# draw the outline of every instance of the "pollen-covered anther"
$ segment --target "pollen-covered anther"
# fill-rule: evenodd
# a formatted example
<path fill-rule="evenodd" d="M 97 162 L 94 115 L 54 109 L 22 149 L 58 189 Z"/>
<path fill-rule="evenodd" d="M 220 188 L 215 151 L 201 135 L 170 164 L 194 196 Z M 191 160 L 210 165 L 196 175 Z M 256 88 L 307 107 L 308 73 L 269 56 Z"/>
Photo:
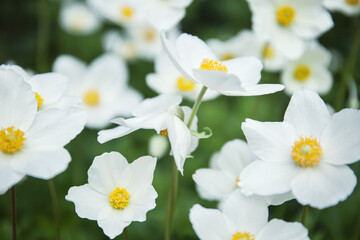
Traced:
<path fill-rule="evenodd" d="M 200 66 L 199 70 L 214 71 L 221 71 L 226 72 L 228 71 L 226 66 L 219 62 L 215 60 L 210 60 L 206 58 L 204 58 Z"/>
<path fill-rule="evenodd" d="M 38 104 L 37 105 L 37 109 L 39 109 L 43 103 L 43 99 L 39 94 L 35 92 L 35 96 Z"/>
<path fill-rule="evenodd" d="M 323 155 L 323 152 L 321 147 L 319 143 L 316 138 L 310 137 L 300 137 L 300 141 L 295 141 L 292 152 L 291 156 L 292 158 L 299 166 L 304 167 L 312 167 L 316 166 L 320 162 Z"/>
<path fill-rule="evenodd" d="M 160 136 L 164 136 L 167 137 L 168 135 L 168 130 L 166 129 L 160 131 Z"/>
<path fill-rule="evenodd" d="M 254 234 L 251 234 L 247 232 L 238 232 L 234 234 L 232 240 L 255 240 Z"/>
<path fill-rule="evenodd" d="M 310 69 L 307 65 L 301 65 L 297 66 L 294 72 L 294 75 L 295 79 L 301 82 L 303 82 L 309 78 L 311 74 L 311 70 Z"/>
<path fill-rule="evenodd" d="M 130 194 L 128 192 L 125 188 L 121 188 L 117 187 L 113 192 L 109 194 L 109 201 L 110 205 L 116 209 L 122 209 L 126 207 L 129 203 Z"/>
<path fill-rule="evenodd" d="M 350 5 L 358 5 L 360 2 L 360 0 L 346 0 L 346 2 Z"/>
<path fill-rule="evenodd" d="M 292 23 L 294 19 L 295 15 L 295 11 L 292 7 L 288 6 L 284 6 L 280 8 L 279 8 L 277 12 L 277 17 L 278 23 L 284 26 L 286 26 Z"/>
<path fill-rule="evenodd" d="M 16 129 L 13 126 L 0 130 L 0 148 L 3 153 L 12 154 L 17 151 L 21 149 L 23 145 L 23 143 L 26 139 L 24 136 L 24 132 L 18 129 Z"/>
<path fill-rule="evenodd" d="M 132 17 L 134 13 L 134 9 L 131 7 L 127 5 L 123 6 L 120 10 L 120 14 L 126 18 L 130 18 Z"/>
<path fill-rule="evenodd" d="M 240 186 L 238 184 L 240 181 L 239 177 L 236 177 L 235 182 L 235 186 L 238 187 Z"/>
<path fill-rule="evenodd" d="M 195 89 L 196 85 L 196 84 L 186 78 L 182 76 L 178 78 L 177 83 L 177 88 L 182 91 L 191 91 Z"/>
<path fill-rule="evenodd" d="M 88 91 L 84 93 L 83 98 L 83 102 L 88 105 L 90 106 L 94 106 L 98 104 L 100 99 L 100 97 L 98 91 L 94 90 L 88 90 Z"/>

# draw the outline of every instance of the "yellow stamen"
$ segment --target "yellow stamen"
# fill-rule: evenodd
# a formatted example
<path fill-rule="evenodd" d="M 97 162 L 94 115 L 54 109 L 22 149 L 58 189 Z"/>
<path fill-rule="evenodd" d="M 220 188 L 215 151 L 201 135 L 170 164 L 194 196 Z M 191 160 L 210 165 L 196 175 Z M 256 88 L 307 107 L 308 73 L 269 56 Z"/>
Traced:
<path fill-rule="evenodd" d="M 168 130 L 166 129 L 160 131 L 160 136 L 164 136 L 167 137 L 168 135 Z"/>
<path fill-rule="evenodd" d="M 360 1 L 358 0 L 346 0 L 346 2 L 350 5 L 358 5 Z"/>
<path fill-rule="evenodd" d="M 121 7 L 120 11 L 120 15 L 126 17 L 124 18 L 128 18 L 128 19 L 132 17 L 134 13 L 134 9 L 131 7 L 127 5 L 126 5 L 122 7 Z"/>
<path fill-rule="evenodd" d="M 43 102 L 43 100 L 39 94 L 35 92 L 35 96 L 38 103 L 37 108 L 38 109 L 39 109 Z"/>
<path fill-rule="evenodd" d="M 272 58 L 274 55 L 274 49 L 268 44 L 266 44 L 263 48 L 262 54 L 263 58 L 268 59 Z"/>
<path fill-rule="evenodd" d="M 221 57 L 221 61 L 224 61 L 232 59 L 236 57 L 234 54 L 230 53 L 227 53 L 222 56 Z"/>
<path fill-rule="evenodd" d="M 202 62 L 199 69 L 201 70 L 214 71 L 221 71 L 226 72 L 228 71 L 226 66 L 219 62 L 215 60 L 210 60 L 205 58 Z"/>
<path fill-rule="evenodd" d="M 24 138 L 24 132 L 18 129 L 15 130 L 13 126 L 0 130 L 0 148 L 3 153 L 12 154 L 17 151 L 21 149 L 26 138 Z"/>
<path fill-rule="evenodd" d="M 255 240 L 254 234 L 251 234 L 247 232 L 241 232 L 243 233 L 238 232 L 234 234 L 232 240 Z"/>
<path fill-rule="evenodd" d="M 146 41 L 150 42 L 154 40 L 155 38 L 155 30 L 151 28 L 149 28 L 145 30 L 144 33 L 144 37 Z"/>
<path fill-rule="evenodd" d="M 129 203 L 130 194 L 128 192 L 125 188 L 121 188 L 117 187 L 113 192 L 109 194 L 109 198 L 110 198 L 109 202 L 111 206 L 115 208 L 120 210 L 126 207 Z"/>
<path fill-rule="evenodd" d="M 295 141 L 292 152 L 291 156 L 292 158 L 299 166 L 304 167 L 313 167 L 317 165 L 320 161 L 323 155 L 322 149 L 319 143 L 316 138 L 310 137 L 300 137 L 300 141 Z"/>
<path fill-rule="evenodd" d="M 301 82 L 303 82 L 310 77 L 311 73 L 311 72 L 310 68 L 306 65 L 299 65 L 295 70 L 294 75 L 295 79 L 296 79 Z"/>
<path fill-rule="evenodd" d="M 100 99 L 100 97 L 98 91 L 94 90 L 89 90 L 83 95 L 83 99 L 84 103 L 90 106 L 94 106 L 98 104 Z"/>
<path fill-rule="evenodd" d="M 177 81 L 177 88 L 182 91 L 190 91 L 195 89 L 196 85 L 196 84 L 186 78 L 182 76 L 183 77 L 179 77 Z"/>
<path fill-rule="evenodd" d="M 240 186 L 238 184 L 240 181 L 239 177 L 236 177 L 235 182 L 235 186 L 238 187 Z"/>
<path fill-rule="evenodd" d="M 280 8 L 279 8 L 277 12 L 277 17 L 278 23 L 284 26 L 286 26 L 292 23 L 294 19 L 295 15 L 295 11 L 292 7 L 288 6 L 284 6 Z"/>

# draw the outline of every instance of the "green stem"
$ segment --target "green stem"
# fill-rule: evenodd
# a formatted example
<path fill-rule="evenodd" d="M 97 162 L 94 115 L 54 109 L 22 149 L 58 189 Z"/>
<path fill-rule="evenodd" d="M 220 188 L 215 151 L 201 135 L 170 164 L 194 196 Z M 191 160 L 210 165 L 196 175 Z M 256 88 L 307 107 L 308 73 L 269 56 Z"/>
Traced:
<path fill-rule="evenodd" d="M 303 207 L 302 215 L 301 222 L 304 226 L 305 224 L 305 222 L 309 206 L 307 205 Z"/>
<path fill-rule="evenodd" d="M 189 120 L 187 124 L 187 126 L 189 129 L 197 112 L 201 103 L 201 101 L 207 90 L 207 87 L 205 86 L 203 86 L 194 104 L 191 115 L 190 116 Z"/>
<path fill-rule="evenodd" d="M 53 180 L 51 178 L 49 181 L 48 179 L 48 184 L 52 200 L 52 203 L 54 215 L 56 227 L 56 240 L 60 240 L 61 239 L 60 226 L 60 218 L 58 204 L 56 192 Z"/>
<path fill-rule="evenodd" d="M 15 240 L 17 239 L 16 224 L 16 194 L 15 187 L 14 185 L 11 189 L 11 207 L 12 225 L 12 239 Z"/>

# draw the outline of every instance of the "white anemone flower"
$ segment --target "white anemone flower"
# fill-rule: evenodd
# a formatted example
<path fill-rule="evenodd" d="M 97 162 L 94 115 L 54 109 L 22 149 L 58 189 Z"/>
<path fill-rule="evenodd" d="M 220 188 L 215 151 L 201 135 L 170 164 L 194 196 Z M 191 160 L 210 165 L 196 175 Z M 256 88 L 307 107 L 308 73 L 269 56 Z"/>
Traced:
<path fill-rule="evenodd" d="M 360 112 L 356 109 L 344 109 L 332 115 L 329 113 L 326 105 L 316 92 L 303 89 L 295 92 L 291 99 L 285 114 L 283 122 L 259 122 L 248 118 L 242 127 L 250 147 L 260 159 L 249 165 L 240 176 L 240 184 L 245 194 L 256 194 L 260 195 L 279 194 L 291 191 L 299 203 L 321 209 L 332 206 L 346 199 L 353 191 L 357 181 L 354 172 L 346 165 L 357 162 L 360 158 Z"/>
<path fill-rule="evenodd" d="M 200 92 L 202 85 L 193 82 L 189 80 L 180 73 L 173 65 L 165 52 L 162 52 L 156 56 L 155 61 L 155 73 L 151 73 L 146 76 L 146 82 L 148 86 L 159 94 L 170 93 L 179 94 L 188 99 L 195 101 Z M 212 99 L 218 96 L 218 92 L 212 90 L 208 90 L 205 94 L 203 98 L 204 101 Z"/>
<path fill-rule="evenodd" d="M 138 104 L 141 100 L 141 96 L 139 93 L 128 86 L 128 72 L 124 61 L 120 58 L 112 54 L 104 54 L 93 61 L 88 67 L 81 61 L 69 55 L 63 55 L 58 57 L 54 63 L 53 67 L 54 71 L 62 74 L 70 78 L 68 92 L 75 96 L 81 97 L 83 101 L 81 106 L 86 110 L 89 116 L 86 126 L 90 128 L 102 128 L 108 125 L 110 120 L 117 116 L 128 116 L 134 106 Z"/>
<path fill-rule="evenodd" d="M 112 30 L 110 30 L 104 34 L 102 41 L 102 43 L 104 50 L 117 55 L 124 59 L 128 61 L 136 60 L 139 56 L 139 52 L 136 45 L 129 36 L 121 34 L 120 32 Z"/>
<path fill-rule="evenodd" d="M 241 173 L 250 163 L 254 162 L 257 158 L 251 151 L 246 142 L 238 139 L 227 142 L 221 149 L 220 153 L 216 153 L 215 157 L 212 157 L 211 168 L 198 169 L 193 176 L 193 178 L 197 186 L 198 191 L 201 197 L 210 200 L 222 201 L 232 193 L 238 189 L 241 189 L 238 184 L 240 180 L 239 179 Z M 269 196 L 265 198 L 269 205 L 279 205 L 286 201 L 294 198 L 291 193 Z M 220 205 L 224 205 L 221 202 Z"/>
<path fill-rule="evenodd" d="M 0 68 L 0 194 L 4 193 L 11 187 L 17 183 L 26 175 L 42 179 L 50 179 L 64 171 L 71 160 L 71 156 L 64 146 L 72 140 L 84 127 L 86 120 L 86 112 L 78 108 L 69 108 L 65 110 L 55 109 L 51 109 L 38 112 L 37 109 L 38 103 L 34 93 L 31 88 L 22 75 L 11 69 Z"/>
<path fill-rule="evenodd" d="M 110 122 L 120 125 L 121 126 L 108 130 L 103 130 L 98 133 L 98 141 L 102 143 L 121 137 L 139 129 L 153 129 L 160 135 L 169 137 L 171 148 L 178 170 L 183 174 L 183 166 L 187 157 L 196 147 L 197 143 L 194 143 L 194 138 L 191 134 L 184 121 L 186 121 L 185 115 L 185 111 L 189 112 L 189 109 L 185 110 L 179 106 L 182 100 L 181 96 L 168 94 L 164 94 L 153 98 L 145 100 L 132 111 L 133 118 L 124 119 L 122 118 L 116 118 Z M 194 120 L 190 129 L 196 130 L 196 122 Z"/>
<path fill-rule="evenodd" d="M 307 48 L 302 56 L 298 59 L 289 63 L 284 69 L 281 76 L 281 83 L 285 85 L 285 92 L 290 95 L 295 91 L 300 89 L 304 87 L 310 90 L 312 90 L 320 94 L 325 94 L 329 92 L 332 86 L 333 80 L 332 75 L 329 70 L 331 59 L 331 53 L 318 43 L 314 42 L 307 46 Z"/>
<path fill-rule="evenodd" d="M 273 219 L 268 222 L 268 206 L 264 199 L 257 196 L 245 197 L 239 189 L 230 195 L 225 201 L 222 211 L 215 209 L 208 209 L 196 204 L 190 210 L 190 220 L 194 230 L 200 240 L 259 240 L 309 240 L 307 229 L 300 223 L 294 222 L 290 223 L 277 219 Z"/>
<path fill-rule="evenodd" d="M 70 188 L 65 198 L 75 204 L 75 210 L 79 217 L 97 221 L 98 225 L 103 229 L 105 235 L 112 239 L 121 234 L 125 228 L 134 221 L 143 222 L 146 220 L 146 215 L 148 211 L 154 209 L 156 205 L 155 200 L 158 196 L 152 185 L 153 178 L 156 162 L 156 158 L 145 156 L 139 158 L 130 163 L 118 152 L 109 152 L 96 157 L 93 162 L 88 171 L 88 184 Z"/>
<path fill-rule="evenodd" d="M 253 29 L 262 39 L 267 39 L 280 51 L 289 58 L 295 59 L 301 56 L 305 49 L 305 44 L 306 40 L 312 40 L 318 37 L 333 26 L 333 22 L 330 14 L 322 7 L 322 0 L 248 0 L 252 14 Z"/>
<path fill-rule="evenodd" d="M 203 41 L 196 37 L 188 34 L 183 33 L 177 38 L 175 42 L 170 42 L 165 36 L 165 32 L 161 32 L 161 36 L 164 47 L 170 59 L 181 74 L 189 80 L 195 83 L 203 85 L 224 95 L 233 96 L 250 96 L 268 94 L 282 90 L 285 86 L 278 84 L 258 84 L 262 67 L 261 61 L 254 57 L 245 57 L 237 58 L 221 62 L 208 46 Z"/>
<path fill-rule="evenodd" d="M 323 3 L 326 8 L 332 11 L 338 11 L 348 16 L 352 16 L 359 15 L 360 13 L 360 1 L 358 0 L 324 0 Z"/>
<path fill-rule="evenodd" d="M 79 2 L 75 2 L 69 1 L 71 2 L 65 2 L 61 8 L 59 16 L 59 23 L 62 29 L 67 32 L 71 34 L 80 35 L 87 35 L 92 33 L 99 29 L 100 25 L 100 21 L 96 15 L 90 10 L 86 4 Z"/>

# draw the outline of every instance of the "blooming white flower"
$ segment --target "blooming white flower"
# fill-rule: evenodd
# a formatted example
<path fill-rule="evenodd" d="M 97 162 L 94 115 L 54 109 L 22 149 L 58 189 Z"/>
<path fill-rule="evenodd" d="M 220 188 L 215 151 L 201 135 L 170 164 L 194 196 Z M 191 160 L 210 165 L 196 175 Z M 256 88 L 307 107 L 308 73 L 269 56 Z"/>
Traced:
<path fill-rule="evenodd" d="M 193 178 L 197 186 L 198 191 L 201 197 L 210 200 L 215 200 L 222 201 L 233 192 L 239 188 L 238 184 L 240 180 L 239 178 L 242 171 L 251 163 L 257 159 L 257 158 L 251 151 L 246 142 L 238 139 L 227 142 L 221 149 L 220 153 L 216 153 L 215 157 L 212 158 L 211 167 L 203 169 L 198 169 L 193 176 Z M 287 193 L 280 195 L 275 195 L 266 197 L 267 202 L 272 205 L 279 205 L 288 200 L 293 199 L 292 193 Z"/>
<path fill-rule="evenodd" d="M 334 25 L 330 15 L 322 6 L 322 0 L 304 0 L 300 1 L 296 0 L 248 0 L 252 14 L 253 29 L 261 38 L 269 40 L 276 48 L 289 58 L 296 59 L 304 52 L 305 46 L 305 41 L 315 39 L 321 34 L 328 30 Z"/>
<path fill-rule="evenodd" d="M 126 66 L 122 59 L 112 54 L 104 54 L 93 61 L 89 67 L 79 60 L 69 55 L 63 55 L 58 57 L 54 63 L 53 67 L 54 71 L 65 75 L 70 78 L 68 92 L 75 96 L 79 96 L 83 99 L 82 107 L 85 108 L 89 116 L 86 126 L 92 128 L 102 128 L 109 124 L 109 121 L 113 118 L 120 115 L 124 116 L 128 115 L 133 107 L 140 102 L 141 98 L 140 94 L 128 86 L 128 74 Z"/>
<path fill-rule="evenodd" d="M 283 122 L 260 122 L 248 119 L 242 124 L 242 128 L 248 141 L 250 147 L 260 159 L 249 165 L 240 176 L 240 185 L 246 194 L 257 194 L 261 195 L 278 194 L 291 191 L 299 203 L 321 209 L 335 205 L 340 201 L 345 200 L 352 192 L 356 184 L 356 177 L 351 169 L 347 165 L 360 160 L 360 111 L 353 109 L 345 109 L 332 115 L 328 111 L 326 105 L 315 92 L 303 89 L 295 92 L 291 99 L 285 114 Z"/>
<path fill-rule="evenodd" d="M 125 228 L 133 221 L 145 222 L 146 218 L 146 213 L 156 207 L 155 201 L 157 194 L 152 185 L 153 176 L 156 163 L 156 158 L 148 156 L 141 157 L 129 164 L 125 158 L 119 152 L 112 152 L 106 153 L 96 157 L 88 171 L 88 183 L 81 186 L 70 188 L 65 199 L 74 202 L 75 206 L 75 210 L 79 217 L 97 221 L 98 225 L 102 228 L 105 234 L 112 239 L 121 234 Z"/>
<path fill-rule="evenodd" d="M 185 160 L 192 150 L 196 148 L 197 143 L 194 143 L 194 138 L 184 122 L 185 118 L 185 110 L 179 106 L 182 100 L 181 96 L 165 94 L 149 99 L 145 100 L 132 111 L 133 118 L 125 119 L 121 118 L 117 118 L 111 121 L 113 123 L 121 125 L 121 126 L 108 130 L 99 131 L 98 142 L 103 143 L 113 139 L 121 137 L 141 128 L 146 129 L 154 129 L 159 134 L 163 136 L 168 136 L 169 138 L 172 153 L 179 171 L 182 173 Z M 196 130 L 196 122 L 194 120 L 190 129 Z"/>
<path fill-rule="evenodd" d="M 147 85 L 159 94 L 168 93 L 181 94 L 182 96 L 191 100 L 195 100 L 199 94 L 201 90 L 202 85 L 194 83 L 183 76 L 173 65 L 165 52 L 162 52 L 156 56 L 155 61 L 155 73 L 151 73 L 146 76 L 146 81 Z M 208 90 L 205 94 L 203 98 L 204 101 L 212 99 L 218 96 L 218 92 L 212 90 Z"/>
<path fill-rule="evenodd" d="M 284 87 L 278 84 L 258 84 L 260 77 L 260 73 L 262 66 L 261 62 L 254 57 L 247 57 L 237 58 L 221 62 L 211 50 L 203 41 L 196 37 L 185 33 L 180 35 L 175 42 L 171 42 L 165 38 L 165 32 L 161 32 L 161 36 L 164 47 L 167 52 L 169 57 L 175 66 L 183 76 L 194 83 L 201 84 L 224 95 L 233 96 L 248 96 L 268 94 L 282 90 Z"/>
<path fill-rule="evenodd" d="M 98 18 L 85 4 L 80 2 L 66 1 L 61 8 L 59 16 L 59 23 L 63 30 L 71 34 L 84 35 L 90 34 L 99 29 L 100 25 L 100 22 Z"/>
<path fill-rule="evenodd" d="M 331 53 L 319 44 L 314 42 L 307 46 L 307 48 L 302 56 L 298 59 L 289 63 L 284 69 L 281 76 L 281 81 L 285 86 L 285 92 L 290 95 L 295 91 L 300 89 L 304 87 L 310 90 L 312 90 L 320 94 L 325 94 L 329 92 L 332 86 L 333 81 L 332 76 L 329 70 L 331 59 Z"/>
<path fill-rule="evenodd" d="M 138 50 L 136 45 L 129 36 L 121 34 L 120 32 L 111 30 L 105 33 L 102 40 L 102 44 L 105 51 L 108 51 L 117 55 L 123 58 L 128 61 L 134 60 L 138 58 L 139 56 Z"/>
<path fill-rule="evenodd" d="M 55 109 L 51 109 L 38 112 L 37 110 L 38 102 L 29 84 L 25 82 L 24 77 L 12 69 L 6 68 L 0 68 L 0 194 L 4 193 L 11 187 L 21 180 L 26 175 L 43 179 L 49 179 L 64 171 L 71 160 L 70 153 L 63 147 L 76 136 L 83 129 L 87 117 L 85 111 L 77 108 L 70 108 L 65 110 Z"/>
<path fill-rule="evenodd" d="M 352 16 L 360 14 L 360 1 L 358 0 L 324 0 L 323 2 L 324 6 L 330 10 L 334 11 L 338 11 L 344 13 L 345 15 Z"/>
<path fill-rule="evenodd" d="M 268 209 L 267 204 L 263 198 L 255 196 L 250 197 L 246 197 L 238 190 L 234 192 L 225 200 L 222 211 L 215 209 L 207 209 L 197 204 L 192 207 L 190 211 L 190 218 L 193 228 L 200 240 L 230 240 L 228 239 L 238 240 L 309 240 L 307 229 L 301 224 L 296 222 L 292 223 L 287 222 L 277 219 L 273 219 L 268 223 Z"/>

